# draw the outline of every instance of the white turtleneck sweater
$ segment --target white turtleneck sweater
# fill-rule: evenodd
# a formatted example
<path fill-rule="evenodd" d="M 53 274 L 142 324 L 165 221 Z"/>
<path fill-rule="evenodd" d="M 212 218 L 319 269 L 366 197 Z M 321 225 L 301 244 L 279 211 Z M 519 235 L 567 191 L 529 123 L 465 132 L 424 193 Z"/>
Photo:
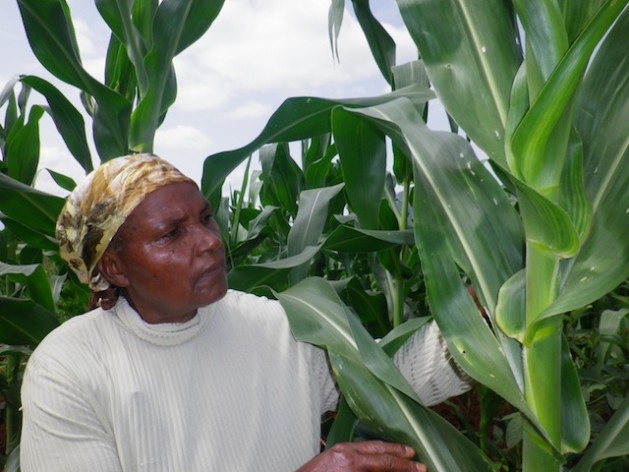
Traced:
<path fill-rule="evenodd" d="M 22 394 L 24 420 L 21 447 L 22 472 L 129 472 L 262 471 L 277 472 L 294 470 L 319 453 L 320 414 L 334 408 L 338 398 L 323 350 L 293 339 L 282 307 L 278 302 L 230 290 L 222 300 L 199 310 L 197 316 L 183 324 L 146 324 L 123 298 L 109 312 L 99 309 L 72 319 L 50 333 L 30 357 L 24 378 Z M 416 333 L 396 355 L 395 362 L 425 403 L 430 405 L 470 388 L 453 368 L 433 323 Z"/>

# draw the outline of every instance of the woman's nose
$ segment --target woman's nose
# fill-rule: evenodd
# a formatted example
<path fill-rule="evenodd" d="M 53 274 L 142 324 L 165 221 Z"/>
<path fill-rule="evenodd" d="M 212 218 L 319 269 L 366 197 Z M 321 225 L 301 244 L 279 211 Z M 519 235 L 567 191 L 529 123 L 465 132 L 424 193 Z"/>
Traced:
<path fill-rule="evenodd" d="M 195 226 L 197 232 L 196 236 L 198 247 L 201 252 L 206 251 L 214 251 L 223 247 L 220 231 L 215 223 L 208 226 L 201 224 Z"/>

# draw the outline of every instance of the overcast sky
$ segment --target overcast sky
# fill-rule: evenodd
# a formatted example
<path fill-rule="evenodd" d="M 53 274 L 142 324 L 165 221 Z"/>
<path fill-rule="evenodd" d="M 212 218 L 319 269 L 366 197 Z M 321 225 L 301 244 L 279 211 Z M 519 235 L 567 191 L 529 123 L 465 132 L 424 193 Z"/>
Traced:
<path fill-rule="evenodd" d="M 178 97 L 156 137 L 155 152 L 175 163 L 181 170 L 199 181 L 204 159 L 207 155 L 245 145 L 259 133 L 274 110 L 288 97 L 306 95 L 333 98 L 378 95 L 389 90 L 372 58 L 363 35 L 351 14 L 346 11 L 339 41 L 340 64 L 332 59 L 328 37 L 328 18 L 329 0 L 226 0 L 221 13 L 208 32 L 196 43 L 175 59 L 178 87 Z M 17 6 L 15 1 L 2 0 L 0 9 L 0 88 L 15 74 L 36 74 L 53 81 L 77 103 L 78 93 L 50 76 L 37 62 L 28 45 Z M 86 0 L 69 0 L 84 66 L 98 79 L 102 78 L 109 31 L 96 10 L 93 2 Z M 48 118 L 43 118 L 41 168 L 48 167 L 81 180 L 84 172 L 74 162 Z M 394 0 L 378 0 L 374 12 L 397 42 L 398 65 L 416 57 L 415 48 L 404 29 Z M 43 171 L 38 177 L 37 186 L 47 191 L 64 195 Z M 41 97 L 33 96 L 30 103 L 43 103 Z"/>

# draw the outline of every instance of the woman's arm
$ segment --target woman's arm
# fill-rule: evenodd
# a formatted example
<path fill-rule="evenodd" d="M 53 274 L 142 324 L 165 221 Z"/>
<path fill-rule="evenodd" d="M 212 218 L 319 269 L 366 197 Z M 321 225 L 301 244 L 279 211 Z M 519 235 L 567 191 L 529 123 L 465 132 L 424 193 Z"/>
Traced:
<path fill-rule="evenodd" d="M 421 327 L 393 356 L 393 360 L 403 375 L 418 395 L 422 403 L 427 406 L 438 404 L 450 397 L 459 395 L 471 389 L 473 381 L 456 362 L 450 353 L 444 339 L 435 322 L 434 321 Z"/>
<path fill-rule="evenodd" d="M 22 390 L 23 424 L 20 452 L 21 471 L 26 472 L 122 472 L 113 438 L 104 429 L 97 417 L 90 403 L 88 394 L 79 387 L 72 377 L 68 367 L 64 368 L 59 364 L 49 359 L 41 359 L 34 355 L 29 361 L 24 377 Z"/>

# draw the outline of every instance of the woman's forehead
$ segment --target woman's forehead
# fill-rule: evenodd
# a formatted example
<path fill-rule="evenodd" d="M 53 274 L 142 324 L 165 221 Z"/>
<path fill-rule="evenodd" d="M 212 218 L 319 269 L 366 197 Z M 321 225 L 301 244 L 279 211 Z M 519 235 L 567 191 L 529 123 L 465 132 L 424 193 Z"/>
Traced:
<path fill-rule="evenodd" d="M 188 213 L 196 213 L 207 210 L 209 204 L 197 187 L 193 183 L 187 182 L 179 182 L 164 186 L 149 194 L 133 211 L 126 220 L 135 220 L 136 223 L 140 221 L 152 221 L 184 216 Z"/>

